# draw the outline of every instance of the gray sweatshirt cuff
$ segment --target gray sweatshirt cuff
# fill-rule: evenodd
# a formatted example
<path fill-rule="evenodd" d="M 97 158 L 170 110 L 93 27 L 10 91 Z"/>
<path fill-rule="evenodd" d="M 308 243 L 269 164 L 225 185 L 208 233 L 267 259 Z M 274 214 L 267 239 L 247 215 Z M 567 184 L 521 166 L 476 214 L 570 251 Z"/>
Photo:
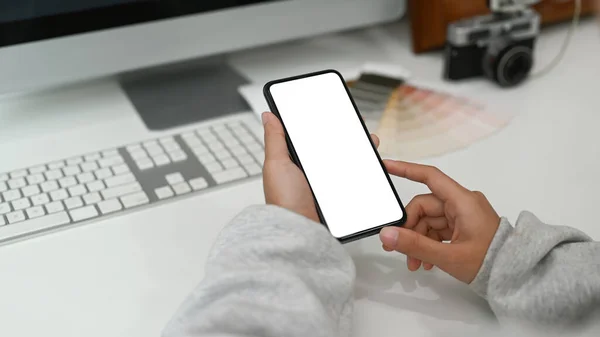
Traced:
<path fill-rule="evenodd" d="M 513 230 L 514 229 L 506 218 L 501 218 L 499 227 L 488 250 L 483 263 L 475 279 L 471 282 L 470 287 L 473 291 L 483 298 L 487 298 L 487 291 L 492 271 L 496 258 L 500 252 L 502 247 Z"/>

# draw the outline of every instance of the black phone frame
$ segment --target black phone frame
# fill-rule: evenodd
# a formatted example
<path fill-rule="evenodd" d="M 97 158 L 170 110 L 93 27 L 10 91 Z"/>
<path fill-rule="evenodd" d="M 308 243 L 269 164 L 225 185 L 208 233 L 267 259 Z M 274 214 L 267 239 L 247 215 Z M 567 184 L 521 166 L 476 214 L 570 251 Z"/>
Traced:
<path fill-rule="evenodd" d="M 403 217 L 397 221 L 382 225 L 337 239 L 343 244 L 369 237 L 378 234 L 383 228 L 392 226 L 399 227 L 403 226 L 406 222 L 407 218 L 405 207 L 401 201 L 376 147 L 372 140 L 369 132 L 348 87 L 341 73 L 333 69 L 318 71 L 271 81 L 265 84 L 263 88 L 263 93 L 272 112 L 280 121 L 284 129 L 288 150 L 292 160 L 301 170 L 306 178 L 314 200 L 316 209 L 321 223 L 329 229 L 321 210 L 311 185 L 305 173 L 300 160 L 296 152 L 289 136 L 284 122 L 281 116 L 270 92 L 271 86 L 281 83 L 332 73 L 337 75 L 345 89 L 364 130 L 366 135 L 369 140 L 372 147 L 397 201 L 400 206 L 403 213 Z"/>

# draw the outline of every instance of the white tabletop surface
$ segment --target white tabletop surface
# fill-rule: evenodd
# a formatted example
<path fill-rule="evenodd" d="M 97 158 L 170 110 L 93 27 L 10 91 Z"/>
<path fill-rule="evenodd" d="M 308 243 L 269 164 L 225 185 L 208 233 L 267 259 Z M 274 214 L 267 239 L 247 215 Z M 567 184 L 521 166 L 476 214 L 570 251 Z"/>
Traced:
<path fill-rule="evenodd" d="M 515 116 L 511 124 L 499 133 L 464 150 L 423 161 L 438 166 L 468 188 L 483 191 L 499 213 L 514 221 L 521 210 L 531 210 L 548 223 L 575 226 L 600 240 L 600 227 L 594 214 L 599 199 L 596 192 L 600 184 L 600 136 L 599 79 L 600 31 L 594 22 L 588 20 L 582 24 L 562 64 L 550 74 L 512 90 L 501 90 L 486 81 L 473 81 L 458 85 L 441 81 L 442 56 L 439 52 L 418 56 L 412 55 L 406 24 L 394 24 L 245 51 L 231 56 L 230 61 L 238 70 L 257 82 L 324 68 L 336 68 L 343 72 L 355 69 L 367 61 L 392 62 L 409 69 L 414 78 L 446 90 L 478 99 L 498 113 Z M 245 206 L 263 202 L 261 182 L 257 179 L 239 185 L 10 245 L 0 247 L 0 336 L 81 336 L 94 337 L 117 336 L 140 337 L 157 336 L 183 299 L 202 278 L 204 261 L 211 243 L 221 227 Z M 76 86 L 42 94 L 3 98 L 0 102 L 0 172 L 157 136 L 146 130 L 128 101 L 115 82 L 108 80 Z M 346 246 L 356 259 L 357 275 L 355 336 L 428 336 L 455 329 L 477 329 L 490 314 L 485 303 L 470 292 L 467 287 L 437 271 L 408 273 L 402 256 L 382 252 L 377 238 L 370 238 Z M 545 64 L 556 54 L 566 32 L 565 25 L 544 30 L 537 49 L 537 64 Z M 426 192 L 422 186 L 396 179 L 395 184 L 405 204 L 416 194 Z"/>

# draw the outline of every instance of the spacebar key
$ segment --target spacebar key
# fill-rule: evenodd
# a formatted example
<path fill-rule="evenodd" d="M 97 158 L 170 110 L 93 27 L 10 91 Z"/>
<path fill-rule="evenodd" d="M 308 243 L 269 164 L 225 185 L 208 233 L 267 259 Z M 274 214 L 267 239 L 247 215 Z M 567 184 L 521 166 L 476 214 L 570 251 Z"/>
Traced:
<path fill-rule="evenodd" d="M 134 182 L 129 184 L 117 186 L 115 187 L 109 188 L 101 192 L 104 199 L 106 200 L 118 197 L 137 192 L 142 191 L 142 187 L 138 182 Z"/>
<path fill-rule="evenodd" d="M 46 216 L 28 220 L 10 225 L 0 227 L 0 242 L 21 236 L 57 227 L 71 223 L 68 213 L 62 212 L 54 213 Z"/>

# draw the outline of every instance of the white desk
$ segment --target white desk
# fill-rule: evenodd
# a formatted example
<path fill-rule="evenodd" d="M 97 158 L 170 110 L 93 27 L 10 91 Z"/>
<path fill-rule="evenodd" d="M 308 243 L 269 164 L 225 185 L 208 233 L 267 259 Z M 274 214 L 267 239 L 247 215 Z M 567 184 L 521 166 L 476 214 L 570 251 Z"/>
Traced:
<path fill-rule="evenodd" d="M 365 61 L 397 62 L 412 71 L 416 78 L 448 90 L 478 98 L 502 113 L 515 114 L 515 120 L 500 133 L 467 149 L 427 161 L 438 166 L 469 188 L 484 191 L 499 212 L 514 221 L 520 210 L 529 209 L 548 222 L 576 226 L 600 240 L 600 231 L 595 214 L 600 171 L 598 87 L 600 43 L 599 30 L 593 21 L 583 23 L 563 63 L 549 75 L 515 90 L 501 91 L 485 80 L 450 86 L 440 79 L 442 59 L 439 53 L 415 57 L 410 51 L 406 24 L 399 24 L 296 42 L 244 52 L 230 57 L 233 65 L 252 79 L 263 82 L 277 77 L 329 67 L 345 70 L 359 66 Z M 263 202 L 261 183 L 256 181 L 49 235 L 0 248 L 0 336 L 116 336 L 139 337 L 157 336 L 183 299 L 202 278 L 204 259 L 214 237 L 226 222 L 245 206 Z M 34 96 L 6 98 L 0 102 L 0 172 L 154 136 L 145 130 L 132 107 L 114 82 L 107 80 Z M 438 272 L 412 274 L 406 271 L 402 256 L 382 253 L 377 237 L 347 245 L 357 262 L 358 279 L 355 329 L 357 336 L 429 336 L 441 332 L 476 329 L 489 314 L 485 304 L 463 285 Z M 565 33 L 565 26 L 545 31 L 538 47 L 538 62 L 546 63 L 554 56 Z M 397 188 L 405 203 L 417 193 L 425 192 L 423 187 L 396 179 Z"/>

